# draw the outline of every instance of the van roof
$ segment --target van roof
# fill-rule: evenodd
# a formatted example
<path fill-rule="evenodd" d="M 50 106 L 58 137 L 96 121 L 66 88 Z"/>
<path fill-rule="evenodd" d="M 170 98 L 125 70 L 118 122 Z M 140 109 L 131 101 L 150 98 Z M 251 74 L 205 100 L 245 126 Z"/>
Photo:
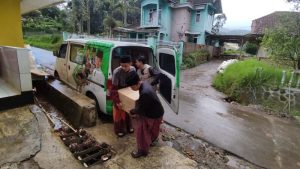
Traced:
<path fill-rule="evenodd" d="M 130 42 L 118 41 L 110 40 L 94 39 L 69 39 L 65 41 L 68 42 L 73 42 L 78 43 L 85 44 L 90 41 L 103 43 L 107 43 L 114 44 L 114 47 L 123 46 L 135 46 L 146 47 L 150 47 L 147 45 L 138 43 Z"/>

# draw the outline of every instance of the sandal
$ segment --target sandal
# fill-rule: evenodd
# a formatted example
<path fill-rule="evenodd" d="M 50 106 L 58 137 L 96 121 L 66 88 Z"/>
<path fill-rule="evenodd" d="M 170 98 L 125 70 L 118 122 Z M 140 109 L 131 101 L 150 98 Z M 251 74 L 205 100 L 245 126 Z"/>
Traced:
<path fill-rule="evenodd" d="M 122 137 L 126 134 L 122 133 L 118 133 L 118 135 L 117 133 L 118 137 Z"/>
<path fill-rule="evenodd" d="M 129 133 L 134 133 L 134 129 L 132 127 L 130 130 L 129 128 Z"/>
<path fill-rule="evenodd" d="M 132 151 L 131 154 L 132 157 L 135 158 L 146 157 L 148 154 L 146 152 L 140 151 Z"/>

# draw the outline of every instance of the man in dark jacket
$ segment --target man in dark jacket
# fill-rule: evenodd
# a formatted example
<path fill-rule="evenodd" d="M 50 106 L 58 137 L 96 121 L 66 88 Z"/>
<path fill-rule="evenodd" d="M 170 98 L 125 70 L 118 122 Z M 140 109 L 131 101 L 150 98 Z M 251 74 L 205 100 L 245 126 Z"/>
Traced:
<path fill-rule="evenodd" d="M 135 116 L 135 129 L 137 144 L 137 151 L 133 151 L 131 154 L 133 158 L 138 158 L 142 156 L 147 156 L 151 143 L 157 139 L 159 135 L 159 131 L 160 125 L 162 121 L 164 110 L 162 105 L 156 93 L 148 82 L 142 82 L 139 78 L 138 74 L 135 72 L 131 72 L 129 76 L 127 77 L 126 81 L 127 85 L 133 89 L 131 90 L 139 91 L 140 96 L 136 103 L 136 105 L 134 109 L 130 111 L 131 115 Z"/>

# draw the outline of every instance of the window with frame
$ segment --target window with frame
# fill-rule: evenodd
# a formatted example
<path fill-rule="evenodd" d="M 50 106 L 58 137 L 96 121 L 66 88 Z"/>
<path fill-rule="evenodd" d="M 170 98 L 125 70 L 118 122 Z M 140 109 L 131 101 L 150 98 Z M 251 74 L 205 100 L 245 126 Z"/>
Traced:
<path fill-rule="evenodd" d="M 65 58 L 66 56 L 67 48 L 67 44 L 62 44 L 59 51 L 58 57 L 61 58 Z"/>
<path fill-rule="evenodd" d="M 149 12 L 149 22 L 153 22 L 154 18 L 154 14 L 156 11 L 156 9 L 150 9 Z"/>
<path fill-rule="evenodd" d="M 83 64 L 84 54 L 84 47 L 81 45 L 75 44 L 71 44 L 70 58 L 70 62 L 71 61 L 78 64 Z"/>
<path fill-rule="evenodd" d="M 160 7 L 159 12 L 159 22 L 158 20 L 159 24 L 161 24 L 162 14 L 162 9 Z"/>
<path fill-rule="evenodd" d="M 201 11 L 199 10 L 197 10 L 196 13 L 196 22 L 200 22 L 200 15 Z"/>
<path fill-rule="evenodd" d="M 176 65 L 174 56 L 169 54 L 164 53 L 160 53 L 159 56 L 159 64 L 160 68 L 164 70 L 174 76 L 175 76 L 176 72 L 176 70 L 175 65 Z"/>

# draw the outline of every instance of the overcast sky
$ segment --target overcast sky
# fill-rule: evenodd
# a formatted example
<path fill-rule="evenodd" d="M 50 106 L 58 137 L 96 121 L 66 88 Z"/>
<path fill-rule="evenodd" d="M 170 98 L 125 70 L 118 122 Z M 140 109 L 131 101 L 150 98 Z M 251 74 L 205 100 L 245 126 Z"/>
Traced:
<path fill-rule="evenodd" d="M 223 12 L 226 14 L 227 18 L 226 25 L 225 23 L 224 28 L 237 29 L 246 29 L 250 30 L 251 26 L 252 20 L 256 19 L 271 13 L 275 11 L 290 11 L 293 7 L 284 1 L 286 0 L 221 0 L 222 2 Z"/>

